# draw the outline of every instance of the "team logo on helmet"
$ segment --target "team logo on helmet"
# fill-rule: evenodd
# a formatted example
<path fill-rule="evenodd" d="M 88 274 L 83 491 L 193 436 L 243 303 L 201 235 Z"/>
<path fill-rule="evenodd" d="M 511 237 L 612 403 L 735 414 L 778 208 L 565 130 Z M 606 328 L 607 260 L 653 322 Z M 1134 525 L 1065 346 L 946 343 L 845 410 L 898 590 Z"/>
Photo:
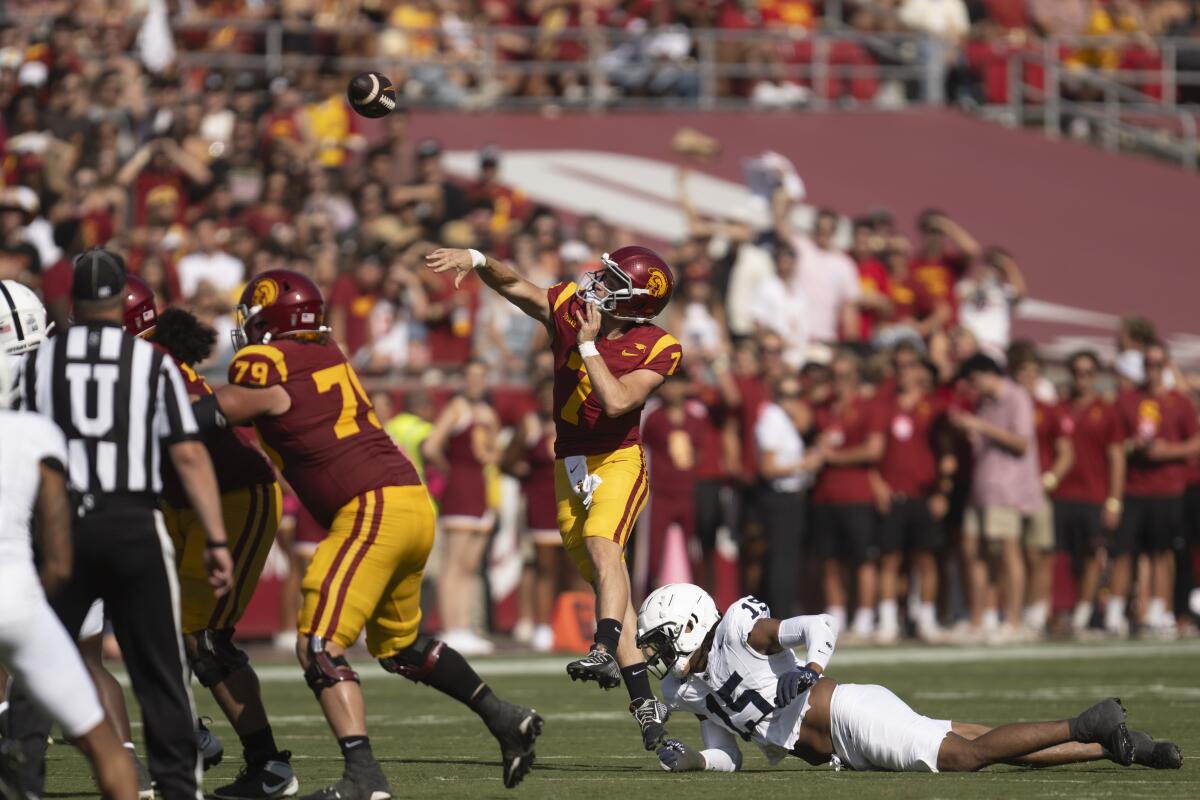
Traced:
<path fill-rule="evenodd" d="M 647 294 L 654 298 L 660 298 L 666 295 L 668 288 L 668 279 L 664 272 L 656 267 L 649 270 L 646 285 Z"/>
<path fill-rule="evenodd" d="M 265 278 L 258 282 L 254 289 L 252 297 L 252 305 L 265 308 L 271 305 L 277 300 L 279 293 L 279 286 L 273 279 Z"/>

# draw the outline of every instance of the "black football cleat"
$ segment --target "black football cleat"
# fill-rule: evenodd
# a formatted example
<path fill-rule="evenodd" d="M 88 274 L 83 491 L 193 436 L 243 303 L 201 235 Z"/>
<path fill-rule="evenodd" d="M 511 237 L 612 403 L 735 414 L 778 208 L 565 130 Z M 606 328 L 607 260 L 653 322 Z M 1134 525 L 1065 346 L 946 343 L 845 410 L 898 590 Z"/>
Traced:
<path fill-rule="evenodd" d="M 532 709 L 501 701 L 503 705 L 501 710 L 491 719 L 487 721 L 488 728 L 500 744 L 502 757 L 504 786 L 511 789 L 517 786 L 529 772 L 535 760 L 534 745 L 544 726 L 544 719 Z"/>
<path fill-rule="evenodd" d="M 197 718 L 196 723 L 195 736 L 197 749 L 201 755 L 203 771 L 207 771 L 221 763 L 224 755 L 224 749 L 221 741 L 207 726 L 204 718 Z M 208 719 L 208 724 L 212 723 L 212 719 Z"/>
<path fill-rule="evenodd" d="M 572 681 L 597 681 L 602 688 L 607 690 L 619 687 L 622 680 L 619 664 L 614 656 L 606 651 L 593 648 L 587 655 L 567 665 L 566 670 Z"/>
<path fill-rule="evenodd" d="M 1155 769 L 1181 769 L 1183 762 L 1182 751 L 1175 742 L 1164 740 L 1155 740 L 1148 734 L 1140 731 L 1132 730 L 1129 732 L 1134 748 L 1133 763 Z"/>
<path fill-rule="evenodd" d="M 304 796 L 299 800 L 389 800 L 393 797 L 391 788 L 378 763 L 373 761 L 368 765 L 346 765 L 342 779 L 335 784 L 323 788 L 313 793 Z"/>
<path fill-rule="evenodd" d="M 655 750 L 667 735 L 665 724 L 671 714 L 665 705 L 654 697 L 631 702 L 629 710 L 639 725 L 642 734 L 644 747 L 648 751 Z"/>
<path fill-rule="evenodd" d="M 1111 760 L 1124 766 L 1132 765 L 1134 758 L 1134 743 L 1124 722 L 1127 713 L 1118 698 L 1108 698 L 1086 710 L 1073 721 L 1072 728 L 1076 742 L 1098 743 L 1104 746 Z"/>
<path fill-rule="evenodd" d="M 245 764 L 231 784 L 219 788 L 211 794 L 218 800 L 273 800 L 298 795 L 299 783 L 290 764 L 291 753 L 283 750 L 264 762 L 253 764 Z"/>

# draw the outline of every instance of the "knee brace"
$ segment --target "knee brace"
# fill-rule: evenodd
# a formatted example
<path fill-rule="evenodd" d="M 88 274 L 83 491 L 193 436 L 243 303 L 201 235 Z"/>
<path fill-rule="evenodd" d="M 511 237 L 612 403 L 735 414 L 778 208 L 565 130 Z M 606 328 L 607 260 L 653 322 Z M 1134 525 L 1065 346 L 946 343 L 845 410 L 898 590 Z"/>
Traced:
<path fill-rule="evenodd" d="M 229 675 L 248 664 L 249 659 L 246 653 L 232 643 L 233 628 L 219 630 L 205 629 L 191 634 L 195 642 L 195 653 L 189 652 L 189 664 L 198 681 L 206 688 L 210 688 L 224 681 Z"/>
<path fill-rule="evenodd" d="M 308 648 L 309 663 L 303 674 L 308 685 L 318 699 L 324 690 L 344 681 L 360 682 L 357 673 L 352 669 L 344 656 L 331 657 L 324 649 L 325 645 L 322 639 L 314 636 L 310 638 Z"/>
<path fill-rule="evenodd" d="M 424 682 L 433 671 L 445 646 L 443 642 L 421 634 L 413 644 L 393 656 L 379 659 L 380 665 L 388 672 L 400 675 L 415 682 Z"/>

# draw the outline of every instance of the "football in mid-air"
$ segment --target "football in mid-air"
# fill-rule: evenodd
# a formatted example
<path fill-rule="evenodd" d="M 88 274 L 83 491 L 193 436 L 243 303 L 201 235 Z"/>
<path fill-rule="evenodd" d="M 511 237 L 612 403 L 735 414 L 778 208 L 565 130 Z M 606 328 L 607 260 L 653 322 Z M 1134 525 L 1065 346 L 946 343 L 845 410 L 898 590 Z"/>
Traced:
<path fill-rule="evenodd" d="M 394 111 L 397 105 L 393 86 L 389 78 L 378 72 L 363 72 L 353 77 L 348 85 L 347 96 L 353 110 L 364 117 L 373 118 L 380 118 Z"/>

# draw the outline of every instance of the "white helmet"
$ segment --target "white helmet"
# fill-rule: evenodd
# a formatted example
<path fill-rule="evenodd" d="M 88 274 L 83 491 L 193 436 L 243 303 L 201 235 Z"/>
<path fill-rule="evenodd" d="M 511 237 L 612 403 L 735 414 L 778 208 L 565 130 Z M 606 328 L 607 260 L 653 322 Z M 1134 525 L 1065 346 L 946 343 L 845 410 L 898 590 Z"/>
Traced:
<path fill-rule="evenodd" d="M 692 584 L 677 583 L 664 586 L 651 593 L 644 601 L 639 611 L 637 623 L 637 645 L 645 653 L 648 671 L 660 680 L 669 672 L 681 678 L 685 675 L 688 663 L 692 656 L 703 644 L 709 633 L 720 620 L 720 615 L 713 599 L 703 588 Z"/>
<path fill-rule="evenodd" d="M 25 285 L 13 280 L 2 280 L 0 284 L 0 349 L 11 355 L 34 351 L 45 341 L 49 331 L 46 319 L 46 311 L 37 295 Z"/>

